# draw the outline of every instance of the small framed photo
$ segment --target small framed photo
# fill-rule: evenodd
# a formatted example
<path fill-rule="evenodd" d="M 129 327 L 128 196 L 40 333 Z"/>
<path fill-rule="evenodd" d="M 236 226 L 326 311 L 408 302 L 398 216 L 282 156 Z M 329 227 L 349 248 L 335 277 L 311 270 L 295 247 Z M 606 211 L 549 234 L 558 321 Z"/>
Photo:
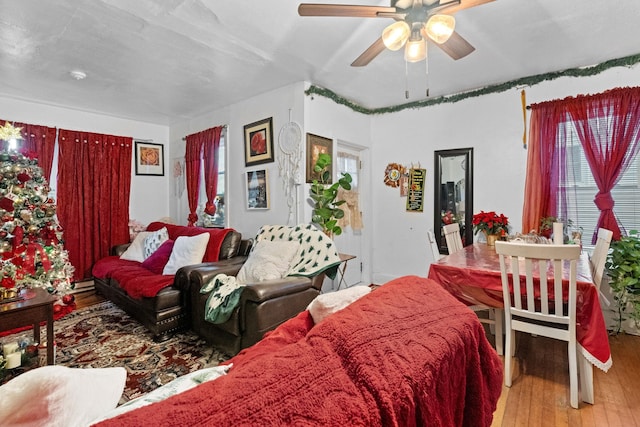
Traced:
<path fill-rule="evenodd" d="M 273 134 L 272 119 L 271 117 L 244 126 L 245 158 L 245 166 L 250 166 L 274 161 Z"/>
<path fill-rule="evenodd" d="M 314 166 L 320 154 L 325 153 L 329 155 L 333 159 L 333 140 L 331 139 L 307 133 L 306 138 L 306 183 L 312 183 L 314 179 L 320 180 L 320 175 L 314 172 Z M 330 176 L 333 177 L 333 162 L 329 167 Z M 330 182 L 327 184 L 331 184 L 332 179 L 330 178 Z"/>
<path fill-rule="evenodd" d="M 159 144 L 137 141 L 135 141 L 135 171 L 136 175 L 149 175 L 164 176 L 164 156 L 163 145 Z"/>
<path fill-rule="evenodd" d="M 247 209 L 251 210 L 258 209 L 269 209 L 269 194 L 268 171 L 263 169 L 263 170 L 248 171 L 246 174 L 247 202 Z"/>

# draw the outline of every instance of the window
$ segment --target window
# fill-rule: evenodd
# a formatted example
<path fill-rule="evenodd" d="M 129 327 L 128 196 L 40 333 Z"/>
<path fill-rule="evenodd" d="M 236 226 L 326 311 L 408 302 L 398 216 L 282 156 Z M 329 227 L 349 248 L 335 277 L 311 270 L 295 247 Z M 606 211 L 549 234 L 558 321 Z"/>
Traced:
<path fill-rule="evenodd" d="M 583 228 L 583 245 L 588 248 L 592 247 L 591 241 L 600 213 L 594 202 L 594 198 L 599 191 L 574 126 L 571 122 L 565 122 L 567 140 L 566 161 L 568 166 L 567 175 L 561 184 L 566 188 L 575 190 L 575 199 L 571 196 L 573 191 L 568 192 L 566 212 L 559 215 L 573 220 L 574 224 Z M 640 156 L 635 156 L 631 164 L 611 191 L 611 195 L 615 201 L 614 212 L 619 222 L 622 232 L 640 228 Z M 562 206 L 561 196 L 559 193 L 558 206 Z M 632 155 L 629 149 L 628 155 Z"/>
<path fill-rule="evenodd" d="M 204 167 L 203 160 L 201 160 L 200 176 L 199 203 L 197 214 L 199 219 L 197 225 L 204 227 L 226 227 L 225 192 L 226 187 L 225 178 L 226 152 L 225 148 L 226 136 L 226 131 L 223 131 L 220 138 L 219 154 L 218 159 L 218 174 L 217 193 L 215 201 L 216 209 L 216 213 L 212 216 L 205 213 L 204 211 L 207 199 L 204 176 Z"/>

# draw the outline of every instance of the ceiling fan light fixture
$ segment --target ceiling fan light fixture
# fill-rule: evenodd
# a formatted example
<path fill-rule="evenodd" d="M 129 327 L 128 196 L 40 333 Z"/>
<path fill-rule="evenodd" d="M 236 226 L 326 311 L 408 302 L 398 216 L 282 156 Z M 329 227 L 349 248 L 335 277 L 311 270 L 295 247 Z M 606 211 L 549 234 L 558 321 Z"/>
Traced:
<path fill-rule="evenodd" d="M 406 42 L 411 34 L 411 30 L 408 24 L 404 21 L 398 21 L 388 26 L 383 30 L 382 37 L 383 42 L 386 48 L 390 50 L 395 51 L 399 50 Z"/>
<path fill-rule="evenodd" d="M 426 39 L 421 38 L 417 40 L 410 40 L 406 43 L 404 57 L 407 62 L 418 62 L 426 59 L 427 54 L 427 50 Z"/>
<path fill-rule="evenodd" d="M 439 44 L 445 43 L 450 38 L 454 31 L 455 27 L 455 19 L 452 15 L 436 14 L 429 18 L 423 30 L 426 35 L 434 41 Z"/>

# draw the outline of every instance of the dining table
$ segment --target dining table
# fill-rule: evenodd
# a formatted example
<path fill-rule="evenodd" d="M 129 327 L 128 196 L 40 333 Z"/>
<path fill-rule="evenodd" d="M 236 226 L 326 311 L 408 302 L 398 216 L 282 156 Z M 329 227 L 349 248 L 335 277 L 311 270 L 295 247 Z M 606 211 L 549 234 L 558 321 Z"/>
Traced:
<path fill-rule="evenodd" d="M 470 305 L 482 304 L 493 308 L 504 308 L 501 272 L 499 256 L 493 247 L 486 244 L 477 242 L 465 247 L 461 250 L 443 257 L 430 265 L 428 277 L 438 283 L 463 303 Z M 577 263 L 576 337 L 580 354 L 591 364 L 606 372 L 612 364 L 608 335 L 599 301 L 599 291 L 593 283 L 588 255 L 583 252 Z M 563 277 L 568 280 L 569 270 L 563 269 Z"/>

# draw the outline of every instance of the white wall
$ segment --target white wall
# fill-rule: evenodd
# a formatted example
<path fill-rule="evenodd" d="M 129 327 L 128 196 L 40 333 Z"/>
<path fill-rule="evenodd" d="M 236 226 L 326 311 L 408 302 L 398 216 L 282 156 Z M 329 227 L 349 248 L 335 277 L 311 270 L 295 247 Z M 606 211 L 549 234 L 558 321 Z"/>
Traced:
<path fill-rule="evenodd" d="M 0 119 L 54 127 L 65 129 L 132 137 L 136 139 L 150 140 L 165 145 L 165 176 L 136 176 L 132 157 L 132 182 L 130 198 L 130 218 L 138 220 L 144 224 L 169 215 L 169 201 L 167 197 L 169 177 L 167 169 L 168 162 L 167 149 L 169 133 L 168 127 L 102 115 L 95 114 L 82 111 L 13 99 L 0 96 Z"/>
<path fill-rule="evenodd" d="M 247 237 L 254 237 L 260 227 L 266 224 L 286 224 L 289 218 L 289 209 L 287 205 L 282 180 L 280 176 L 278 158 L 282 155 L 278 146 L 278 136 L 281 129 L 289 120 L 289 114 L 291 110 L 291 120 L 302 126 L 303 121 L 304 83 L 296 84 L 262 94 L 228 107 L 205 114 L 195 119 L 179 123 L 171 127 L 172 157 L 184 156 L 185 144 L 182 137 L 219 125 L 228 125 L 227 150 L 227 161 L 226 213 L 229 220 L 228 226 L 237 230 Z M 244 126 L 269 117 L 273 117 L 274 162 L 245 167 L 244 136 Z M 270 210 L 248 210 L 246 206 L 246 190 L 245 185 L 246 171 L 266 169 L 268 173 L 270 198 Z M 176 218 L 187 218 L 180 212 L 187 212 L 186 191 L 182 199 L 178 204 L 173 197 L 171 202 L 172 216 Z"/>
<path fill-rule="evenodd" d="M 521 231 L 521 224 L 527 153 L 522 145 L 523 121 L 519 88 L 507 92 L 472 98 L 452 104 L 445 104 L 374 117 L 372 121 L 374 230 L 373 253 L 373 282 L 382 283 L 399 276 L 409 274 L 426 275 L 431 261 L 425 232 L 434 225 L 433 210 L 433 150 L 474 147 L 474 213 L 483 210 L 494 210 L 508 215 L 514 231 Z M 640 84 L 640 74 L 637 66 L 632 68 L 614 68 L 596 76 L 584 78 L 563 78 L 525 88 L 528 104 L 583 94 L 591 94 L 622 86 L 636 86 Z M 397 190 L 384 186 L 380 177 L 389 161 L 408 165 L 419 162 L 428 171 L 424 213 L 407 213 Z"/>

